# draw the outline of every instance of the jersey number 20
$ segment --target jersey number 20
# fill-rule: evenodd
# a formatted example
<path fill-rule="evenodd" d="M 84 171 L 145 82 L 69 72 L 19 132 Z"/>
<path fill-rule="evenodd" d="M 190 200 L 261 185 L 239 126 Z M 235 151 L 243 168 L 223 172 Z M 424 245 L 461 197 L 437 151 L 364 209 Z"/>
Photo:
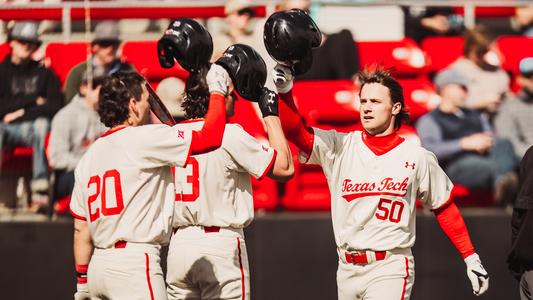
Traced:
<path fill-rule="evenodd" d="M 384 220 L 389 220 L 390 222 L 397 223 L 401 220 L 402 213 L 404 208 L 404 203 L 400 201 L 381 198 L 376 209 L 380 210 L 375 215 L 377 219 Z"/>
<path fill-rule="evenodd" d="M 175 183 L 177 187 L 181 187 L 181 192 L 176 191 L 176 201 L 191 202 L 196 201 L 199 196 L 199 165 L 197 160 L 193 157 L 189 157 L 188 161 L 185 167 L 181 168 L 176 167 L 174 175 L 175 177 Z"/>
<path fill-rule="evenodd" d="M 105 173 L 101 179 L 98 175 L 90 177 L 88 185 L 88 188 L 95 187 L 95 192 L 88 199 L 88 206 L 90 217 L 90 221 L 92 222 L 96 220 L 100 217 L 100 211 L 103 216 L 108 216 L 120 214 L 124 208 L 123 198 L 121 185 L 120 174 L 116 169 L 105 171 Z M 116 207 L 109 207 L 107 201 L 108 192 L 107 189 L 108 185 L 113 187 L 116 203 Z M 96 208 L 93 213 L 92 205 L 100 196 L 101 202 L 100 208 Z"/>

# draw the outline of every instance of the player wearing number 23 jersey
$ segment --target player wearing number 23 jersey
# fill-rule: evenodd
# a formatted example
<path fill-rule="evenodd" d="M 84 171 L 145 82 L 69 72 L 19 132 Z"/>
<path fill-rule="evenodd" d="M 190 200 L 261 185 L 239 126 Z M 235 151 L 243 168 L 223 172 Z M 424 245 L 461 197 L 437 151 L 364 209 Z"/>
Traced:
<path fill-rule="evenodd" d="M 287 180 L 293 175 L 294 169 L 290 151 L 277 114 L 278 95 L 264 88 L 259 101 L 269 140 L 269 146 L 264 146 L 242 129 L 239 125 L 233 124 L 226 125 L 222 146 L 218 149 L 209 153 L 190 156 L 186 167 L 175 167 L 176 195 L 174 222 L 175 232 L 171 239 L 167 261 L 168 299 L 250 299 L 249 271 L 246 247 L 243 230 L 253 220 L 254 212 L 250 175 L 258 179 L 266 176 L 280 180 Z M 207 99 L 196 99 L 186 96 L 183 106 L 189 119 L 182 127 L 193 130 L 202 127 L 204 112 L 197 109 L 197 102 L 205 103 Z M 234 98 L 227 98 L 227 115 L 232 115 Z"/>
<path fill-rule="evenodd" d="M 211 94 L 205 125 L 195 131 L 177 125 L 172 127 L 165 125 L 143 125 L 149 117 L 150 108 L 145 80 L 137 73 L 120 73 L 105 79 L 100 91 L 99 113 L 103 123 L 111 129 L 96 141 L 81 159 L 75 171 L 75 185 L 71 202 L 71 211 L 75 219 L 74 251 L 78 276 L 78 290 L 74 299 L 163 299 L 167 299 L 166 290 L 159 257 L 160 246 L 169 242 L 175 194 L 171 166 L 185 164 L 190 154 L 201 154 L 218 148 L 221 144 L 225 121 L 224 95 L 216 93 Z M 223 85 L 228 82 L 221 78 Z"/>
<path fill-rule="evenodd" d="M 361 120 L 364 130 L 344 133 L 303 126 L 292 98 L 292 74 L 288 68 L 278 65 L 274 70 L 274 77 L 280 97 L 284 100 L 280 104 L 280 117 L 286 134 L 300 149 L 300 162 L 320 165 L 326 177 L 330 191 L 333 228 L 339 257 L 339 263 L 337 275 L 338 297 L 343 300 L 364 299 L 409 299 L 414 280 L 414 260 L 410 250 L 415 241 L 416 199 L 435 213 L 441 227 L 457 248 L 465 260 L 469 279 L 476 295 L 482 294 L 488 287 L 488 276 L 474 250 L 462 218 L 456 206 L 449 199 L 453 184 L 439 166 L 435 156 L 423 148 L 405 140 L 395 132 L 407 116 L 404 106 L 402 87 L 384 70 L 379 68 L 374 71 L 366 71 L 361 74 L 360 108 Z"/>

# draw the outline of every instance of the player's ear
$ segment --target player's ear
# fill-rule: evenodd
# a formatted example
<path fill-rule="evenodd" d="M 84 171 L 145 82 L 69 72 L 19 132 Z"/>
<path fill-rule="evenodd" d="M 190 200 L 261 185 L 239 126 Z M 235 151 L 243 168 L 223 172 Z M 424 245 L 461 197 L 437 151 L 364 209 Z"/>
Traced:
<path fill-rule="evenodd" d="M 133 114 L 134 116 L 138 116 L 139 115 L 139 111 L 138 111 L 136 103 L 137 103 L 136 99 L 132 97 L 129 100 L 129 107 L 130 115 Z"/>
<path fill-rule="evenodd" d="M 401 112 L 402 106 L 401 102 L 395 102 L 394 104 L 393 102 L 392 111 L 392 115 L 397 115 Z"/>

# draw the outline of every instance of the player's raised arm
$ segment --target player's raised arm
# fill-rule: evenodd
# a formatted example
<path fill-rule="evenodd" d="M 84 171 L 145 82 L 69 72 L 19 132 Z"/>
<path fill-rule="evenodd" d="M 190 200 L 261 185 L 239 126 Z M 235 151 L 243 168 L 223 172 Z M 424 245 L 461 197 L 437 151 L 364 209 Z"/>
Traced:
<path fill-rule="evenodd" d="M 191 154 L 199 154 L 208 152 L 216 149 L 221 146 L 226 120 L 226 114 L 225 99 L 228 93 L 228 88 L 231 82 L 231 80 L 226 70 L 218 64 L 212 64 L 206 76 L 206 80 L 210 94 L 208 110 L 205 119 L 205 123 L 200 131 L 194 131 L 192 136 L 191 149 Z"/>
<path fill-rule="evenodd" d="M 272 91 L 264 87 L 262 94 L 259 100 L 259 106 L 261 110 L 266 127 L 267 132 L 270 145 L 275 149 L 277 153 L 273 167 L 269 171 L 268 176 L 277 180 L 289 180 L 294 174 L 294 165 L 290 149 L 282 129 L 282 125 L 278 116 L 278 95 Z"/>
<path fill-rule="evenodd" d="M 314 134 L 312 128 L 305 126 L 296 106 L 292 94 L 293 81 L 294 77 L 290 69 L 282 65 L 277 64 L 273 71 L 273 77 L 276 88 L 279 95 L 282 100 L 279 104 L 279 116 L 283 130 L 288 139 L 292 142 L 303 152 L 308 156 L 310 156 L 312 151 L 314 139 Z"/>

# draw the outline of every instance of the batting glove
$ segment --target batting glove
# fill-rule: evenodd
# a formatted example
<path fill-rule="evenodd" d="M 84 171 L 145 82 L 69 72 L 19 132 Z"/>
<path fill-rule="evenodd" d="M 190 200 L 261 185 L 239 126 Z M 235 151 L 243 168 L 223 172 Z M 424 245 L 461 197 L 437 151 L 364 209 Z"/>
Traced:
<path fill-rule="evenodd" d="M 262 93 L 259 99 L 258 103 L 263 116 L 263 118 L 269 116 L 278 116 L 278 95 L 274 92 L 265 87 L 262 89 Z"/>
<path fill-rule="evenodd" d="M 284 94 L 292 90 L 293 86 L 294 75 L 289 67 L 279 64 L 277 64 L 274 68 L 272 74 L 273 79 L 278 93 L 280 93 Z"/>
<path fill-rule="evenodd" d="M 86 284 L 77 284 L 77 291 L 74 295 L 74 300 L 91 300 L 90 293 L 89 294 L 88 284 L 84 283 Z"/>
<path fill-rule="evenodd" d="M 486 292 L 489 286 L 489 277 L 487 272 L 482 265 L 478 254 L 475 253 L 464 259 L 467 267 L 467 275 L 471 282 L 473 290 L 473 293 L 477 296 L 481 295 Z"/>
<path fill-rule="evenodd" d="M 227 96 L 228 87 L 230 83 L 230 77 L 227 71 L 221 66 L 213 63 L 210 68 L 206 76 L 206 80 L 209 88 L 209 93 L 217 92 Z"/>

